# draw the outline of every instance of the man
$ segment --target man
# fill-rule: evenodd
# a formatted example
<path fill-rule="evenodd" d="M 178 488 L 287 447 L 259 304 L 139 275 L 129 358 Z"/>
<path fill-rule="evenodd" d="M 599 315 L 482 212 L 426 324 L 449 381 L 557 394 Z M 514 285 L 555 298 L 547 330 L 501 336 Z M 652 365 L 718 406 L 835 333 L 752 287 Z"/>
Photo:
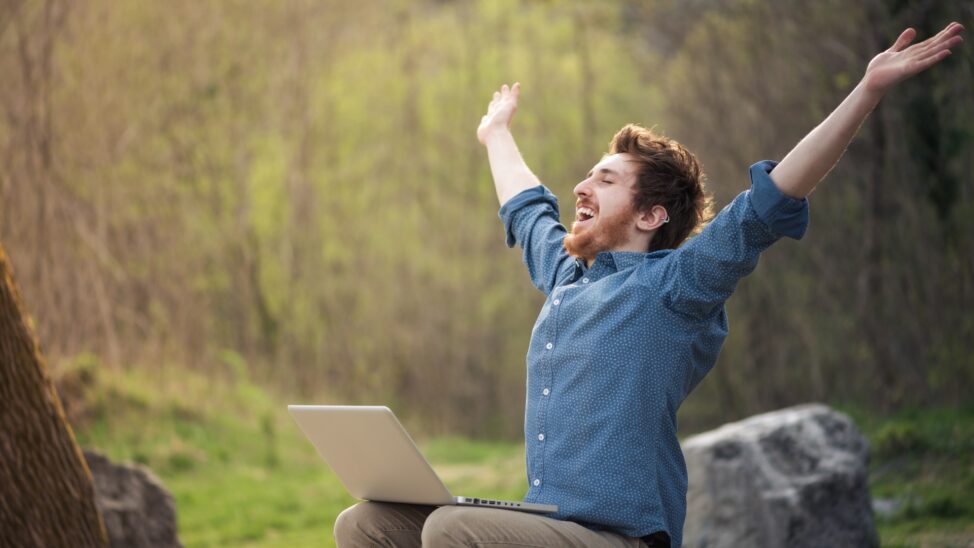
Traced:
<path fill-rule="evenodd" d="M 841 104 L 779 163 L 761 162 L 750 168 L 752 188 L 741 194 L 696 236 L 686 239 L 707 220 L 709 202 L 697 160 L 681 145 L 637 126 L 626 126 L 614 137 L 607 153 L 575 188 L 576 216 L 570 234 L 559 222 L 556 199 L 525 165 L 510 131 L 520 92 L 518 83 L 495 92 L 476 134 L 486 147 L 509 244 L 519 243 L 532 281 L 547 297 L 533 331 L 529 350 L 525 430 L 528 488 L 525 501 L 559 505 L 557 515 L 541 516 L 493 509 L 361 503 L 343 512 L 334 529 L 339 546 L 512 546 L 680 546 L 685 515 L 687 476 L 676 432 L 676 412 L 683 400 L 713 366 L 728 330 L 724 306 L 740 279 L 755 269 L 760 253 L 782 236 L 801 238 L 808 223 L 807 197 L 838 161 L 859 127 L 889 88 L 943 60 L 961 41 L 962 26 L 953 22 L 936 36 L 910 47 L 916 31 L 905 30 L 890 49 L 872 59 L 861 82 Z"/>

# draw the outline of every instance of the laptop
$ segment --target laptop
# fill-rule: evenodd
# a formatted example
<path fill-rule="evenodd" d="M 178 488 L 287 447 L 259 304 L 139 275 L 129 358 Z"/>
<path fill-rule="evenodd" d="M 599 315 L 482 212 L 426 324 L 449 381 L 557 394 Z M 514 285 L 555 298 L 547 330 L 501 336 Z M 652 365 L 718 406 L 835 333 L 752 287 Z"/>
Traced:
<path fill-rule="evenodd" d="M 316 448 L 319 454 L 330 466 L 350 494 L 363 500 L 444 506 L 455 505 L 496 508 L 545 514 L 558 512 L 558 507 L 554 505 L 453 496 L 418 449 L 413 441 L 390 409 L 384 406 L 289 405 L 288 410 L 300 428 Z"/>

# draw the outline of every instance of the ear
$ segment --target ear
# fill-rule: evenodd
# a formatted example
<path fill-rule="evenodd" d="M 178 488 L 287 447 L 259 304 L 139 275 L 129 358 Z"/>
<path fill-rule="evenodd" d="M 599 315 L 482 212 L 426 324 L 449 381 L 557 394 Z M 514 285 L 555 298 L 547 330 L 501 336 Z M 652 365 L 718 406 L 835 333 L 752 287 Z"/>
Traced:
<path fill-rule="evenodd" d="M 670 221 L 667 211 L 662 206 L 656 205 L 648 210 L 638 213 L 636 219 L 636 226 L 638 230 L 646 232 L 655 231 Z"/>

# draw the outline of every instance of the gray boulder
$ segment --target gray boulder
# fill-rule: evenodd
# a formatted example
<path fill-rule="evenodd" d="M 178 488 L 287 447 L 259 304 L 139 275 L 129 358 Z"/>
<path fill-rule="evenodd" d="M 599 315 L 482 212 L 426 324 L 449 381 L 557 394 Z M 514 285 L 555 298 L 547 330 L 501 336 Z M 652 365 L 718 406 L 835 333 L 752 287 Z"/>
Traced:
<path fill-rule="evenodd" d="M 868 445 L 849 418 L 823 405 L 814 404 L 794 407 L 749 418 L 687 439 L 683 445 L 689 476 L 687 517 L 684 530 L 684 546 L 704 548 L 727 547 L 870 547 L 878 545 L 867 481 Z"/>
<path fill-rule="evenodd" d="M 146 468 L 112 463 L 106 457 L 86 448 L 83 452 L 94 481 L 96 504 L 101 513 L 108 534 L 110 547 L 181 547 L 177 536 L 176 511 L 173 498 L 158 479 Z"/>

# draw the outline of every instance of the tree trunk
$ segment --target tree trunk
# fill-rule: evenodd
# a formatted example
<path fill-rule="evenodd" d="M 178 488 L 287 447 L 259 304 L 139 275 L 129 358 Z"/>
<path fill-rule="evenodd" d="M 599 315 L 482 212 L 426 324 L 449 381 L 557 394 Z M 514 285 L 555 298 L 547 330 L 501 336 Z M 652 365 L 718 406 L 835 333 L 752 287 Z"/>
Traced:
<path fill-rule="evenodd" d="M 65 419 L 60 401 L 49 377 L 33 329 L 13 280 L 11 267 L 4 249 L 0 244 L 0 533 L 0 546 L 106 546 L 107 537 L 95 500 L 92 478 L 71 430 Z"/>

